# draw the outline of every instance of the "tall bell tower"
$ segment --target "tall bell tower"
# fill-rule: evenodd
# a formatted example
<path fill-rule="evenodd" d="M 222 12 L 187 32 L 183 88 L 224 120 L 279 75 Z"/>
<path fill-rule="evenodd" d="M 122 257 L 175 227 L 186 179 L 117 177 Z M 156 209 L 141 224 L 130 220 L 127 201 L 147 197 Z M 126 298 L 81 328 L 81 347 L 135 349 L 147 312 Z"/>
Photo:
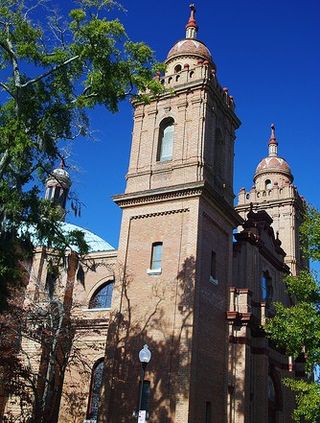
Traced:
<path fill-rule="evenodd" d="M 150 105 L 135 103 L 134 127 L 129 170 L 127 176 L 126 194 L 142 191 L 158 189 L 166 189 L 170 187 L 194 183 L 205 182 L 231 206 L 233 202 L 233 165 L 235 130 L 240 123 L 234 112 L 234 101 L 227 88 L 221 88 L 217 79 L 217 70 L 211 54 L 205 44 L 197 39 L 198 26 L 195 19 L 195 8 L 191 4 L 191 14 L 187 24 L 185 38 L 175 43 L 169 52 L 166 61 L 166 71 L 163 77 L 158 76 L 165 88 L 165 93 L 152 101 Z"/>
<path fill-rule="evenodd" d="M 150 104 L 134 103 L 134 125 L 130 160 L 125 193 L 114 197 L 114 201 L 122 208 L 123 212 L 118 256 L 119 266 L 114 298 L 115 316 L 110 323 L 103 404 L 107 407 L 101 414 L 101 421 L 114 422 L 128 422 L 128 418 L 137 407 L 136 397 L 140 368 L 137 352 L 147 343 L 153 355 L 145 375 L 143 404 L 152 422 L 177 422 L 224 421 L 226 411 L 227 385 L 227 331 L 225 317 L 232 274 L 232 233 L 241 220 L 233 208 L 233 164 L 235 131 L 241 124 L 235 113 L 234 102 L 227 89 L 219 85 L 215 63 L 207 46 L 197 38 L 198 28 L 195 17 L 195 6 L 191 5 L 190 17 L 187 23 L 185 37 L 174 44 L 167 55 L 165 75 L 157 75 L 165 89 L 162 94 L 151 99 Z"/>

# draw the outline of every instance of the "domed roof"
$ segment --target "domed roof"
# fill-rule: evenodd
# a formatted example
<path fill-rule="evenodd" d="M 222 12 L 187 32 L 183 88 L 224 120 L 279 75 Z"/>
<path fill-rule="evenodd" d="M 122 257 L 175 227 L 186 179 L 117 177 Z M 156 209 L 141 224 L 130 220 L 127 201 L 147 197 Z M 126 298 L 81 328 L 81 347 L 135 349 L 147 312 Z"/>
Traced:
<path fill-rule="evenodd" d="M 51 185 L 50 186 L 58 184 L 58 183 L 62 185 L 66 188 L 71 188 L 69 187 L 73 184 L 72 183 L 69 173 L 65 170 L 65 164 L 63 159 L 62 158 L 59 168 L 54 169 L 47 179 L 47 185 Z"/>
<path fill-rule="evenodd" d="M 73 224 L 62 222 L 62 229 L 64 233 L 68 233 L 75 230 L 80 231 L 84 233 L 84 238 L 89 248 L 89 253 L 91 252 L 108 251 L 114 250 L 114 246 L 113 248 L 108 242 L 104 240 L 100 237 L 92 232 L 86 229 Z"/>
<path fill-rule="evenodd" d="M 56 179 L 60 182 L 63 182 L 69 185 L 71 185 L 71 179 L 69 173 L 63 168 L 57 168 L 53 170 L 52 175 L 50 179 Z"/>
<path fill-rule="evenodd" d="M 204 43 L 198 40 L 194 39 L 184 39 L 179 41 L 173 46 L 169 52 L 167 57 L 167 61 L 176 57 L 189 55 L 198 57 L 202 59 L 211 61 L 212 59 L 211 53 Z"/>
<path fill-rule="evenodd" d="M 111 251 L 116 250 L 108 242 L 104 240 L 100 237 L 92 232 L 79 226 L 69 223 L 61 222 L 61 226 L 62 232 L 66 235 L 73 231 L 81 231 L 84 235 L 84 240 L 88 245 L 89 249 L 89 253 L 107 251 Z M 37 237 L 35 229 L 33 226 L 27 226 L 25 225 L 20 228 L 21 233 L 26 230 L 30 233 L 33 244 L 37 247 L 41 247 L 41 241 Z M 71 247 L 77 250 L 76 246 L 71 245 Z"/>
<path fill-rule="evenodd" d="M 275 173 L 279 173 L 288 176 L 291 182 L 293 181 L 293 176 L 290 168 L 286 160 L 278 156 L 278 143 L 275 134 L 275 127 L 273 123 L 271 126 L 271 135 L 269 140 L 268 147 L 269 152 L 268 156 L 261 160 L 256 169 L 254 177 L 254 181 L 260 174 L 270 173 L 274 172 Z"/>
<path fill-rule="evenodd" d="M 167 62 L 172 59 L 181 56 L 194 56 L 200 59 L 212 61 L 212 57 L 210 51 L 203 42 L 197 40 L 197 36 L 198 26 L 196 22 L 195 15 L 196 12 L 194 4 L 191 4 L 190 7 L 191 11 L 189 19 L 186 26 L 186 33 L 185 38 L 175 43 L 169 52 L 167 56 Z"/>
<path fill-rule="evenodd" d="M 291 170 L 288 164 L 285 159 L 275 156 L 277 157 L 271 157 L 269 156 L 261 160 L 256 169 L 255 175 L 257 176 L 258 174 L 272 172 L 282 173 L 287 175 L 292 178 L 292 175 Z"/>

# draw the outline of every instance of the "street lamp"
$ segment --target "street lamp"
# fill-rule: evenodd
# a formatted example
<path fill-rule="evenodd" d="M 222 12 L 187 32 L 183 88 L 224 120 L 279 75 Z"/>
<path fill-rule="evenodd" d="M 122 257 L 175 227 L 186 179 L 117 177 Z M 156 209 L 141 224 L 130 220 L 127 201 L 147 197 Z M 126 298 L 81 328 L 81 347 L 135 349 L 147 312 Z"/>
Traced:
<path fill-rule="evenodd" d="M 145 344 L 139 353 L 139 358 L 141 365 L 140 390 L 139 388 L 139 402 L 138 413 L 137 422 L 139 423 L 139 418 L 142 402 L 143 385 L 145 373 L 146 368 L 151 359 L 151 352 L 149 349 L 147 344 Z"/>

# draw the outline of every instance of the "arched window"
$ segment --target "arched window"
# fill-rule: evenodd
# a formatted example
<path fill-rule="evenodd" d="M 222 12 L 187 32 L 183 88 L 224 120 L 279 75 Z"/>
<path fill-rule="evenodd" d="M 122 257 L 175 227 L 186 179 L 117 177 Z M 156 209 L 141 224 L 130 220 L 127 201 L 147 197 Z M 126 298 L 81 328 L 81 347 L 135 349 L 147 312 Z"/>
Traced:
<path fill-rule="evenodd" d="M 89 302 L 89 309 L 111 308 L 112 301 L 113 283 L 112 281 L 108 281 L 99 287 L 94 293 L 91 298 Z"/>
<path fill-rule="evenodd" d="M 104 363 L 103 359 L 99 359 L 94 365 L 92 370 L 89 397 L 88 407 L 87 414 L 87 419 L 92 420 L 97 420 L 99 407 L 100 392 L 102 384 L 103 377 Z"/>
<path fill-rule="evenodd" d="M 174 120 L 171 118 L 166 118 L 161 122 L 159 130 L 158 156 L 158 161 L 166 161 L 172 159 L 173 149 L 174 127 Z"/>
<path fill-rule="evenodd" d="M 269 272 L 263 272 L 261 279 L 261 301 L 269 305 L 272 300 L 273 293 L 272 280 L 268 273 Z"/>
<path fill-rule="evenodd" d="M 272 187 L 272 183 L 270 179 L 267 179 L 265 182 L 265 188 L 266 190 L 270 190 Z"/>
<path fill-rule="evenodd" d="M 49 299 L 53 299 L 54 296 L 56 291 L 58 278 L 59 274 L 59 271 L 57 266 L 53 265 L 51 261 L 49 261 L 48 264 L 47 268 L 47 272 L 45 284 L 45 290 L 48 294 Z"/>
<path fill-rule="evenodd" d="M 183 67 L 179 64 L 177 64 L 174 69 L 175 74 L 176 73 L 181 72 L 182 68 Z"/>

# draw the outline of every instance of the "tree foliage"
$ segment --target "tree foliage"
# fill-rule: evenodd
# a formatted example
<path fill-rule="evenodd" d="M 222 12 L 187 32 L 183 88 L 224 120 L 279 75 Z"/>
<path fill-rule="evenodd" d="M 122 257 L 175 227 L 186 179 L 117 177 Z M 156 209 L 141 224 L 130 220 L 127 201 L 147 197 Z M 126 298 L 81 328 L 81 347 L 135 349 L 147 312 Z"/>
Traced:
<path fill-rule="evenodd" d="M 108 19 L 108 14 L 115 2 L 111 0 L 91 0 L 69 1 L 70 8 L 69 15 L 61 16 L 52 9 L 52 0 L 0 0 L 0 104 L 0 299 L 0 309 L 6 305 L 3 299 L 7 296 L 8 285 L 21 280 L 18 263 L 27 252 L 32 253 L 32 243 L 36 237 L 39 243 L 62 251 L 72 243 L 59 228 L 60 213 L 52 204 L 39 198 L 40 188 L 61 156 L 65 144 L 80 136 L 88 135 L 88 119 L 86 110 L 101 105 L 111 112 L 116 112 L 120 101 L 131 95 L 146 100 L 145 92 L 158 93 L 162 88 L 158 80 L 153 78 L 154 72 L 159 68 L 154 61 L 152 50 L 142 42 L 132 42 L 128 37 L 122 24 L 116 19 Z M 86 249 L 82 234 L 76 231 L 70 235 L 72 239 Z"/>
<path fill-rule="evenodd" d="M 309 422 L 316 423 L 320 417 L 320 387 L 317 373 L 320 363 L 320 287 L 316 272 L 305 270 L 295 276 L 290 276 L 286 278 L 287 290 L 293 301 L 292 307 L 286 307 L 280 303 L 275 304 L 276 315 L 267 323 L 266 330 L 270 337 L 276 342 L 277 346 L 282 348 L 295 359 L 302 356 L 305 361 L 306 379 L 286 378 L 283 383 L 295 392 L 297 405 L 293 415 L 295 421 L 300 422 L 302 417 Z M 320 261 L 320 214 L 314 207 L 309 207 L 306 212 L 305 219 L 301 229 L 301 235 L 304 253 L 307 257 L 315 261 Z"/>

